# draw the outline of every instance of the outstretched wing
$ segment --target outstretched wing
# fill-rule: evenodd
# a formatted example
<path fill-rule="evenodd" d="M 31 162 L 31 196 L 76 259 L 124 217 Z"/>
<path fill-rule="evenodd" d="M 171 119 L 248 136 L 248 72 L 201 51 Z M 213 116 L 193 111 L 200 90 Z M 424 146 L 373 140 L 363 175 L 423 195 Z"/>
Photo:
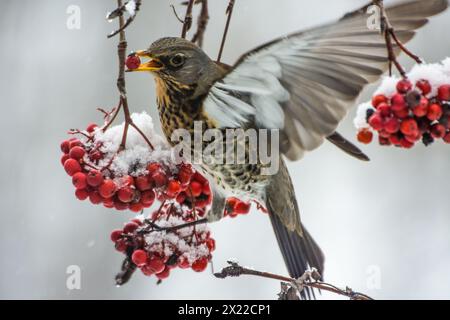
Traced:
<path fill-rule="evenodd" d="M 258 128 L 281 129 L 281 150 L 291 160 L 300 159 L 305 151 L 309 151 L 319 147 L 326 137 L 333 133 L 364 87 L 379 78 L 388 67 L 387 52 L 384 39 L 378 30 L 370 30 L 367 25 L 368 16 L 364 8 L 346 15 L 337 22 L 284 37 L 263 45 L 242 56 L 230 72 L 212 86 L 204 104 L 205 112 L 222 127 L 231 127 L 253 126 Z M 415 0 L 386 9 L 389 19 L 400 41 L 406 44 L 414 35 L 416 29 L 427 23 L 427 17 L 440 13 L 448 7 L 448 0 Z"/>

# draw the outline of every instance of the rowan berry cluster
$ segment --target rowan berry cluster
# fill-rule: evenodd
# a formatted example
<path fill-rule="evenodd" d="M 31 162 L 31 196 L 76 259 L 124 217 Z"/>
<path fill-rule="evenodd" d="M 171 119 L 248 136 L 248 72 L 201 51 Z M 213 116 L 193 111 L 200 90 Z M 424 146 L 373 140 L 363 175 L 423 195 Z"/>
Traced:
<path fill-rule="evenodd" d="M 166 203 L 144 220 L 134 219 L 126 224 L 122 229 L 112 231 L 111 238 L 115 245 L 116 250 L 125 254 L 130 257 L 132 262 L 147 276 L 155 275 L 159 280 L 166 279 L 174 268 L 186 269 L 190 268 L 199 273 L 206 269 L 216 245 L 206 225 L 197 223 L 204 214 L 203 210 L 191 209 L 187 210 L 174 203 Z"/>
<path fill-rule="evenodd" d="M 365 118 L 357 120 L 359 129 L 357 137 L 360 142 L 368 144 L 373 140 L 373 131 L 378 132 L 378 140 L 380 145 L 392 145 L 403 148 L 412 148 L 417 142 L 422 141 L 426 146 L 441 138 L 445 143 L 450 143 L 450 82 L 434 81 L 430 76 L 427 80 L 425 72 L 422 78 L 414 81 L 407 78 L 395 82 L 391 81 L 384 85 L 383 92 L 374 95 L 370 104 L 360 105 L 359 116 Z"/>

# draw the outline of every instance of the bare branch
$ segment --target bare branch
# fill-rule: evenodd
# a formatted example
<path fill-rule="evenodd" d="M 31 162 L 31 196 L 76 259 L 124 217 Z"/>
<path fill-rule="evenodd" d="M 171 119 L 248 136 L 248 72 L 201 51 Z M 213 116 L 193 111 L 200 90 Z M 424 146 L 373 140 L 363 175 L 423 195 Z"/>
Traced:
<path fill-rule="evenodd" d="M 189 0 L 187 7 L 184 21 L 182 31 L 181 37 L 184 38 L 186 38 L 187 33 L 190 29 L 192 25 L 192 13 L 194 2 L 196 0 Z"/>
<path fill-rule="evenodd" d="M 218 55 L 217 62 L 220 62 L 222 57 L 223 52 L 227 36 L 232 15 L 234 7 L 235 1 L 236 0 L 230 0 L 229 4 L 226 11 L 227 16 L 227 20 L 224 32 L 222 39 L 221 44 Z"/>
<path fill-rule="evenodd" d="M 299 279 L 295 279 L 267 272 L 258 271 L 240 266 L 239 263 L 228 261 L 229 266 L 224 268 L 219 272 L 214 274 L 217 278 L 238 277 L 242 275 L 249 275 L 278 280 L 284 282 L 295 288 L 300 292 L 306 287 L 327 291 L 348 297 L 353 300 L 373 300 L 371 297 L 354 291 L 348 287 L 344 290 L 325 282 L 319 281 L 320 276 L 316 270 L 308 271 L 301 277 Z M 282 294 L 287 293 L 282 291 Z"/>

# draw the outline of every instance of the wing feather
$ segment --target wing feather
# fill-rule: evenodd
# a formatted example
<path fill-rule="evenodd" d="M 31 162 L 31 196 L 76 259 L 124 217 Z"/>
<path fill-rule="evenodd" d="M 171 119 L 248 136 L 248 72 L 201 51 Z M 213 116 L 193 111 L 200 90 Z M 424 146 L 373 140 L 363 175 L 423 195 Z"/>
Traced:
<path fill-rule="evenodd" d="M 366 6 L 345 16 L 337 22 L 286 36 L 267 43 L 242 56 L 228 74 L 213 85 L 204 104 L 205 112 L 214 118 L 220 127 L 234 127 L 251 126 L 281 130 L 281 150 L 288 158 L 293 160 L 301 158 L 305 151 L 310 151 L 318 147 L 327 136 L 331 135 L 366 85 L 378 79 L 388 67 L 388 61 L 384 38 L 377 30 L 370 30 L 367 26 Z M 404 43 L 412 39 L 416 29 L 426 24 L 429 17 L 445 10 L 448 6 L 448 0 L 415 0 L 386 9 L 387 14 L 399 40 Z M 395 48 L 397 55 L 399 50 Z"/>

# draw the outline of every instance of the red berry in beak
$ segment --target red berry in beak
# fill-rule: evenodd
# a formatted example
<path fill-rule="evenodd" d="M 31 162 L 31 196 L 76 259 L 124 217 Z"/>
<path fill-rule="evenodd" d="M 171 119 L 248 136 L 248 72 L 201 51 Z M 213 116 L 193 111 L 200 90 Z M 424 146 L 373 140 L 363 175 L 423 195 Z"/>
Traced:
<path fill-rule="evenodd" d="M 140 57 L 135 54 L 131 54 L 126 58 L 125 65 L 126 65 L 128 69 L 133 70 L 133 69 L 137 69 L 141 63 Z"/>

